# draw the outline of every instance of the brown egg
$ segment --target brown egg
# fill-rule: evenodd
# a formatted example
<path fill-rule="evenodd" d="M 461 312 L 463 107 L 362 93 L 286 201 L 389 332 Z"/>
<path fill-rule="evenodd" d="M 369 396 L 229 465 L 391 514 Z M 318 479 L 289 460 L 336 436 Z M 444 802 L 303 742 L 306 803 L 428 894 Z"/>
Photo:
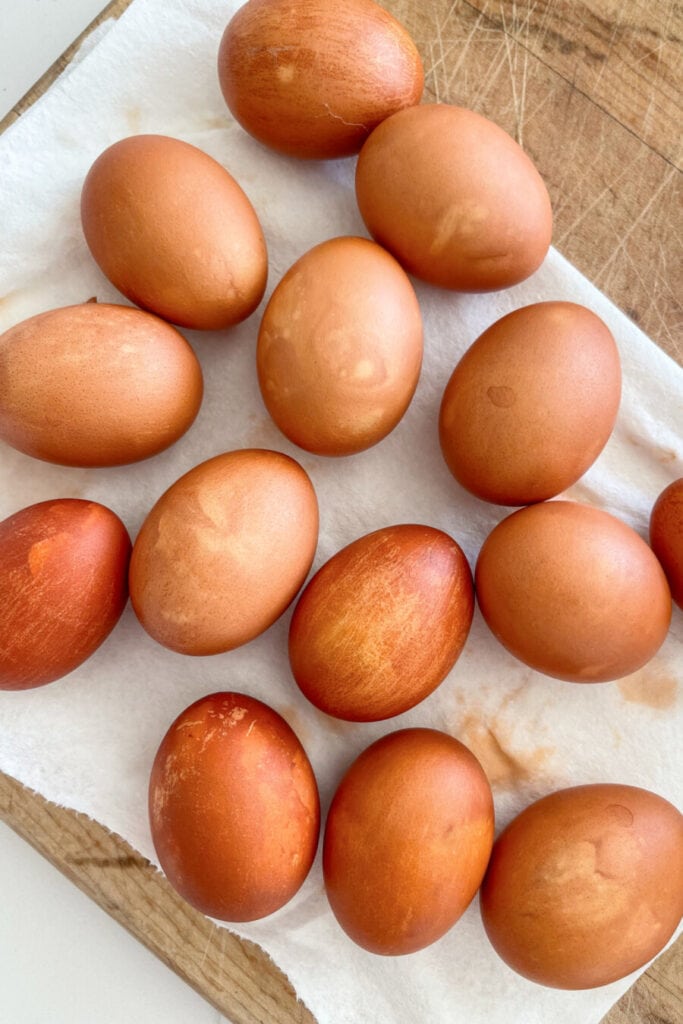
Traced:
<path fill-rule="evenodd" d="M 306 0 L 294 4 L 286 0 L 250 0 L 237 11 L 224 32 L 218 56 L 218 75 L 224 98 L 233 115 L 246 131 L 268 146 L 292 156 L 307 158 L 343 157 L 357 152 L 372 129 L 387 116 L 420 100 L 425 79 L 420 55 L 408 33 L 386 10 L 370 0 Z"/>
<path fill-rule="evenodd" d="M 683 912 L 683 817 L 668 801 L 646 790 L 626 785 L 596 784 L 561 790 L 535 802 L 511 822 L 496 842 L 481 892 L 481 912 L 487 934 L 498 954 L 513 970 L 542 985 L 565 989 L 583 989 L 609 984 L 642 966 L 659 952 L 674 932 Z"/>
<path fill-rule="evenodd" d="M 612 680 L 634 672 L 652 658 L 665 639 L 671 616 L 671 598 L 664 573 L 647 544 L 629 527 L 603 510 L 566 501 L 552 501 L 522 508 L 499 523 L 485 541 L 476 566 L 475 586 L 480 609 L 492 632 L 511 653 L 531 667 L 559 679 L 586 683 Z"/>
<path fill-rule="evenodd" d="M 333 911 L 342 928 L 359 945 L 376 954 L 399 955 L 414 952 L 436 941 L 455 924 L 475 895 L 485 871 L 493 842 L 494 814 L 491 789 L 478 761 L 470 751 L 453 737 L 432 729 L 406 729 L 386 735 L 370 746 L 355 760 L 343 777 L 330 806 L 324 838 L 323 863 L 325 887 Z"/>
<path fill-rule="evenodd" d="M 131 546 L 125 526 L 112 511 L 96 502 L 67 498 L 41 502 L 23 509 L 0 523 L 0 690 L 21 690 L 41 686 L 62 677 L 82 664 L 105 640 L 119 619 L 127 600 L 127 572 Z"/>
<path fill-rule="evenodd" d="M 318 791 L 311 765 L 296 735 L 280 715 L 260 701 L 240 693 L 222 692 L 203 697 L 182 712 L 169 728 L 156 755 L 149 785 L 149 814 L 153 841 L 163 871 L 174 888 L 193 906 L 213 918 L 230 921 L 251 921 L 268 915 L 287 903 L 301 886 L 313 862 L 318 842 L 320 817 Z"/>
<path fill-rule="evenodd" d="M 176 481 L 159 499 L 144 522 L 134 546 L 130 570 L 130 590 L 133 607 L 145 630 L 162 645 L 184 654 L 205 655 L 228 651 L 249 641 L 269 627 L 289 605 L 304 582 L 315 553 L 318 529 L 318 505 L 310 479 L 297 462 L 280 452 L 246 449 L 221 454 L 200 464 Z"/>
<path fill-rule="evenodd" d="M 129 307 L 107 304 L 87 303 L 48 311 L 21 322 L 0 336 L 0 438 L 24 453 L 50 462 L 83 467 L 110 466 L 133 462 L 153 456 L 177 441 L 193 423 L 201 403 L 203 391 L 202 370 L 189 344 L 176 329 L 155 316 Z"/>
<path fill-rule="evenodd" d="M 683 609 L 683 477 L 669 485 L 659 496 L 653 508 L 650 521 L 650 543 L 666 574 L 674 601 Z"/>
<path fill-rule="evenodd" d="M 619 405 L 621 389 L 620 358 L 611 332 L 597 316 L 585 307 L 569 302 L 543 302 L 521 308 L 499 319 L 474 342 L 455 368 L 443 395 L 439 425 L 441 448 L 451 471 L 461 485 L 483 500 L 506 505 L 523 505 L 553 497 L 578 480 L 599 455 L 612 432 Z"/>
<path fill-rule="evenodd" d="M 421 525 L 398 525 L 382 529 L 360 538 L 333 556 L 315 575 L 301 595 L 290 624 L 289 655 L 293 675 L 305 696 L 323 711 L 338 718 L 356 721 L 372 721 L 391 717 L 416 705 L 437 687 L 455 663 L 466 641 L 473 615 L 474 598 L 471 571 L 459 544 L 442 531 Z"/>
<path fill-rule="evenodd" d="M 418 381 L 422 358 L 422 322 L 417 297 L 407 276 L 396 261 L 377 244 L 362 238 L 344 237 L 328 240 L 310 250 L 287 272 L 272 295 L 260 327 L 257 351 L 257 369 L 263 401 L 276 424 L 290 440 L 315 454 L 337 456 L 355 453 L 376 444 L 396 426 L 410 403 Z"/>
<path fill-rule="evenodd" d="M 371 133 L 359 156 L 356 173 L 356 193 L 361 214 L 371 235 L 397 258 L 407 271 L 432 284 L 461 291 L 486 291 L 504 288 L 524 280 L 540 266 L 549 248 L 552 230 L 552 213 L 547 189 L 531 160 L 511 137 L 497 125 L 471 110 L 443 104 L 426 104 L 395 113 Z"/>
<path fill-rule="evenodd" d="M 160 135 L 140 135 L 123 139 L 106 149 L 93 164 L 85 180 L 81 198 L 81 217 L 84 234 L 92 255 L 108 279 L 134 303 L 174 323 L 194 329 L 219 330 L 241 322 L 256 309 L 264 293 L 267 276 L 267 256 L 264 238 L 256 213 L 240 186 L 224 167 L 201 150 L 182 141 Z"/>

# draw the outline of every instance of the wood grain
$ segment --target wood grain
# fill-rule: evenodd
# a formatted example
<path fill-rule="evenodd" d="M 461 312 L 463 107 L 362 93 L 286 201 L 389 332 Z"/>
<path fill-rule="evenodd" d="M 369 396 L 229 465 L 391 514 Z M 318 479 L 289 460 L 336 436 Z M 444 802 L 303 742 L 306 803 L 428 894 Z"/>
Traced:
<path fill-rule="evenodd" d="M 469 105 L 500 123 L 525 146 L 548 183 L 555 211 L 555 245 L 669 353 L 683 363 L 681 336 L 683 278 L 681 251 L 680 101 L 683 6 L 674 0 L 381 0 L 412 32 L 423 56 L 427 74 L 426 98 Z M 154 868 L 127 844 L 95 822 L 52 804 L 0 773 L 0 817 L 236 1024 L 315 1024 L 312 1016 L 297 998 L 286 979 L 261 949 L 212 924 L 182 901 Z M 677 1024 L 683 1017 L 683 939 L 661 956 L 606 1016 L 602 1024 Z M 114 0 L 0 124 L 1 132 L 38 99 L 67 65 L 88 32 L 108 17 L 119 17 L 131 0 Z"/>
<path fill-rule="evenodd" d="M 662 53 L 676 52 L 666 61 L 666 72 L 641 58 L 643 29 L 627 28 L 645 21 L 641 4 L 595 0 L 590 5 L 576 0 L 436 0 L 423 4 L 407 0 L 383 3 L 406 24 L 425 57 L 427 94 L 433 99 L 468 106 L 493 119 L 513 135 L 534 159 L 549 189 L 554 213 L 553 244 L 667 352 L 682 361 L 683 265 L 681 246 L 682 175 L 667 154 L 680 149 L 680 105 L 670 99 L 681 87 L 679 38 L 683 7 L 674 0 L 653 3 L 650 32 L 661 33 Z M 613 31 L 602 26 L 600 69 L 594 70 L 585 48 L 599 46 L 594 36 L 601 19 L 590 8 L 614 13 L 601 15 Z M 661 111 L 656 124 L 661 153 L 637 133 L 638 123 L 650 138 L 648 110 Z M 641 97 L 638 104 L 626 100 L 631 94 Z M 629 37 L 636 49 L 627 50 Z M 629 90 L 619 83 L 628 78 Z"/>
<path fill-rule="evenodd" d="M 193 909 L 173 891 L 160 873 L 125 841 L 82 814 L 59 808 L 0 772 L 0 817 L 81 889 L 235 1024 L 315 1024 L 314 1018 L 296 996 L 287 978 L 259 946 L 235 936 Z"/>

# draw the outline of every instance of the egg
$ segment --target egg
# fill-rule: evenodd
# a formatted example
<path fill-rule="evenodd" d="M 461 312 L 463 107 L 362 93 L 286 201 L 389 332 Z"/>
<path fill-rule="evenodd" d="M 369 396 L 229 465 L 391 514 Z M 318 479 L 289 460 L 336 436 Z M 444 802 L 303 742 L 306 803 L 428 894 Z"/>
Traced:
<path fill-rule="evenodd" d="M 650 543 L 666 574 L 674 601 L 683 609 L 683 478 L 679 478 L 671 483 L 659 496 L 652 510 L 650 521 Z"/>
<path fill-rule="evenodd" d="M 439 430 L 442 453 L 457 482 L 481 499 L 504 505 L 524 505 L 553 497 L 577 481 L 602 451 L 614 426 L 621 394 L 621 371 L 618 351 L 611 333 L 601 319 L 585 307 L 569 302 L 551 301 L 525 306 L 499 319 L 478 338 L 459 361 L 445 389 L 440 411 Z"/>
<path fill-rule="evenodd" d="M 397 262 L 377 244 L 363 238 L 339 237 L 319 244 L 299 259 L 278 284 L 265 311 L 258 335 L 257 368 L 261 393 L 268 412 L 285 435 L 298 446 L 320 455 L 338 456 L 356 453 L 377 443 L 397 425 L 411 401 L 419 377 L 423 347 L 421 314 L 413 286 Z"/>
<path fill-rule="evenodd" d="M 22 509 L 0 523 L 0 690 L 22 690 L 45 685 L 70 673 L 91 656 L 110 634 L 122 613 L 127 600 L 127 573 L 131 544 L 123 523 L 111 510 L 95 502 L 72 498 L 41 502 Z"/>
<path fill-rule="evenodd" d="M 305 0 L 294 4 L 286 0 L 251 0 L 239 9 L 225 29 L 218 55 L 218 77 L 227 106 L 244 129 L 261 142 L 290 156 L 323 159 L 346 156 L 357 152 L 370 131 L 387 116 L 420 100 L 425 77 L 421 58 L 409 34 L 395 18 L 372 0 Z"/>
<path fill-rule="evenodd" d="M 494 817 L 491 788 L 475 756 L 455 738 L 436 730 L 415 728 L 389 733 L 368 747 L 352 764 L 341 781 L 330 806 L 324 835 L 323 866 L 325 888 L 334 916 L 351 939 L 370 952 L 385 955 L 400 955 L 417 951 L 436 941 L 456 923 L 475 895 L 485 872 L 493 841 Z"/>
<path fill-rule="evenodd" d="M 154 759 L 149 786 L 149 816 L 153 842 L 162 868 L 172 886 L 193 906 L 213 918 L 236 922 L 260 919 L 286 904 L 302 885 L 312 865 L 318 842 L 320 815 L 317 785 L 309 760 L 295 733 L 278 713 L 258 700 L 241 693 L 219 692 L 200 698 L 177 717 L 168 730 Z"/>
<path fill-rule="evenodd" d="M 489 938 L 498 954 L 513 970 L 542 985 L 565 989 L 584 989 L 609 984 L 642 966 L 661 950 L 676 929 L 683 912 L 683 817 L 669 802 L 654 793 L 628 785 L 598 784 L 579 786 L 555 792 L 535 802 L 514 819 L 497 839 L 481 892 L 481 915 Z"/>
<path fill-rule="evenodd" d="M 490 629 L 511 653 L 534 669 L 563 680 L 586 683 L 613 680 L 636 671 L 652 658 L 666 638 L 671 616 L 671 598 L 665 575 L 648 545 L 630 527 L 603 510 L 567 501 L 555 500 L 518 510 L 498 524 L 484 542 L 475 569 L 475 586 L 479 607 Z"/>
<path fill-rule="evenodd" d="M 355 721 L 372 721 L 392 717 L 416 705 L 438 686 L 456 662 L 465 643 L 473 616 L 474 597 L 471 570 L 459 545 L 445 533 L 429 526 L 406 524 L 383 528 L 356 540 L 328 560 L 307 585 L 296 606 L 289 629 L 289 657 L 294 678 L 305 696 L 323 711 L 338 718 Z"/>
<path fill-rule="evenodd" d="M 115 142 L 96 159 L 84 181 L 81 197 L 81 220 L 86 242 L 95 261 L 114 286 L 133 302 L 175 324 L 201 330 L 221 330 L 242 321 L 256 309 L 264 293 L 267 276 L 267 252 L 262 230 L 253 207 L 239 184 L 221 164 L 193 145 L 162 135 L 137 135 Z"/>
<path fill-rule="evenodd" d="M 202 401 L 203 383 L 201 368 L 189 344 L 175 328 L 149 313 L 119 305 L 90 302 L 49 311 L 20 322 L 0 336 L 0 438 L 22 452 L 45 461 L 83 467 L 110 466 L 134 462 L 155 455 L 178 440 L 193 423 Z"/>
<path fill-rule="evenodd" d="M 434 285 L 461 291 L 487 291 L 505 288 L 524 280 L 540 266 L 551 243 L 552 211 L 546 186 L 529 157 L 503 129 L 475 112 L 460 107 L 436 103 L 405 109 L 384 120 L 370 135 L 359 154 L 356 172 L 356 196 L 364 222 L 376 241 L 389 250 L 409 273 Z"/>
<path fill-rule="evenodd" d="M 296 461 L 278 452 L 246 448 L 218 455 L 196 466 L 180 478 L 160 497 L 146 518 L 135 541 L 130 568 L 130 593 L 134 610 L 145 630 L 162 645 L 183 654 L 206 655 L 228 651 L 253 639 L 271 625 L 291 603 L 309 571 L 317 545 L 318 507 L 315 492 L 307 474 Z"/>

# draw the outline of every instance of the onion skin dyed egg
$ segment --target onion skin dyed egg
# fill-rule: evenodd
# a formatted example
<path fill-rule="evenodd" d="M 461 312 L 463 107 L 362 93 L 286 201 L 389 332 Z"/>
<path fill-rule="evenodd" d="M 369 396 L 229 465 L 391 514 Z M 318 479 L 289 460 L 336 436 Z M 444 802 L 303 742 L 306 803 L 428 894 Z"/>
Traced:
<path fill-rule="evenodd" d="M 652 549 L 660 562 L 668 579 L 673 599 L 679 607 L 683 609 L 683 477 L 669 484 L 659 496 L 653 508 L 650 521 L 650 541 Z"/>
<path fill-rule="evenodd" d="M 559 790 L 537 801 L 515 818 L 497 839 L 481 891 L 480 906 L 486 932 L 497 953 L 514 970 L 538 984 L 564 989 L 585 989 L 609 984 L 643 966 L 662 949 L 677 927 L 683 912 L 683 817 L 667 800 L 646 790 L 626 785 L 594 784 Z"/>
<path fill-rule="evenodd" d="M 52 310 L 20 322 L 0 336 L 0 438 L 18 450 L 45 461 L 80 467 L 99 467 L 125 464 L 152 457 L 178 440 L 194 422 L 203 397 L 203 380 L 200 365 L 189 344 L 175 328 L 149 313 L 116 304 L 86 303 Z"/>
<path fill-rule="evenodd" d="M 306 697 L 321 710 L 336 717 L 353 721 L 372 721 L 388 718 L 415 706 L 438 686 L 454 665 L 466 641 L 473 615 L 474 599 L 471 570 L 459 545 L 445 533 L 428 526 L 407 524 L 383 528 L 357 540 L 333 556 L 309 582 L 298 601 L 289 628 L 289 657 L 295 680 Z"/>
<path fill-rule="evenodd" d="M 296 735 L 280 715 L 262 702 L 240 693 L 222 692 L 203 697 L 182 712 L 169 728 L 154 759 L 149 786 L 149 815 L 153 842 L 162 868 L 172 886 L 195 908 L 215 919 L 237 922 L 251 921 L 267 916 L 287 903 L 300 888 L 312 865 L 318 843 L 320 818 L 317 784 L 309 760 Z"/>
<path fill-rule="evenodd" d="M 127 600 L 127 574 L 131 543 L 124 525 L 112 511 L 97 503 L 79 499 L 66 498 L 46 501 L 24 508 L 0 523 L 0 690 L 22 690 L 41 686 L 65 676 L 89 658 L 108 636 L 121 616 Z"/>
<path fill-rule="evenodd" d="M 94 260 L 116 288 L 137 305 L 183 327 L 204 330 L 221 330 L 244 320 L 256 309 L 264 293 L 267 276 L 267 253 L 263 233 L 255 211 L 239 184 L 221 164 L 193 145 L 162 135 L 137 135 L 115 142 L 96 159 L 84 181 L 81 197 L 81 219 L 85 238 Z"/>
<path fill-rule="evenodd" d="M 297 0 L 251 0 L 238 10 L 224 32 L 218 55 L 218 77 L 227 106 L 244 129 L 267 146 L 294 157 L 316 159 L 343 157 L 356 153 L 374 127 L 393 112 L 420 101 L 425 78 L 421 58 L 409 34 L 392 15 L 371 0 Z"/>
<path fill-rule="evenodd" d="M 434 285 L 458 291 L 482 292 L 506 288 L 527 278 L 540 266 L 549 248 L 552 232 L 552 212 L 547 189 L 535 166 L 517 143 L 500 127 L 472 110 L 444 104 L 426 104 L 401 111 L 384 120 L 367 139 L 359 155 L 356 173 L 356 194 L 362 218 L 375 240 L 389 250 L 409 273 Z"/>
<path fill-rule="evenodd" d="M 440 411 L 439 430 L 442 453 L 457 482 L 481 499 L 504 505 L 524 505 L 554 497 L 577 481 L 596 459 L 610 437 L 618 411 L 621 392 L 621 373 L 618 349 L 606 324 L 587 308 L 570 302 L 543 302 L 520 308 L 496 321 L 468 349 L 456 367 L 445 390 Z"/>
<path fill-rule="evenodd" d="M 341 781 L 330 806 L 324 836 L 323 867 L 326 892 L 336 919 L 352 940 L 370 952 L 383 955 L 401 955 L 417 951 L 436 941 L 453 926 L 472 900 L 483 878 L 493 842 L 494 816 L 492 796 L 488 780 L 474 755 L 455 738 L 432 729 L 406 729 L 386 735 L 371 745 L 353 762 Z"/>
<path fill-rule="evenodd" d="M 664 572 L 648 546 L 631 528 L 605 511 L 568 501 L 549 501 L 518 510 L 499 523 L 484 542 L 475 571 L 475 588 L 480 609 L 491 631 L 512 654 L 534 669 L 563 680 L 587 683 L 614 680 L 638 670 L 654 656 L 666 637 L 671 617 L 671 598 Z"/>
<path fill-rule="evenodd" d="M 422 321 L 418 301 L 408 277 L 395 260 L 379 246 L 364 238 L 344 237 L 328 240 L 310 250 L 294 264 L 275 289 L 262 318 L 257 347 L 257 369 L 263 401 L 276 424 L 293 443 L 319 455 L 338 456 L 353 454 L 377 443 L 397 425 L 412 399 L 419 377 L 423 353 Z"/>
<path fill-rule="evenodd" d="M 184 474 L 159 499 L 146 518 L 134 544 L 130 570 L 130 589 L 132 605 L 144 629 L 161 644 L 183 654 L 204 655 L 224 652 L 248 642 L 269 627 L 289 605 L 304 582 L 315 555 L 318 531 L 318 504 L 310 479 L 296 461 L 278 452 L 246 448 L 213 457 Z"/>

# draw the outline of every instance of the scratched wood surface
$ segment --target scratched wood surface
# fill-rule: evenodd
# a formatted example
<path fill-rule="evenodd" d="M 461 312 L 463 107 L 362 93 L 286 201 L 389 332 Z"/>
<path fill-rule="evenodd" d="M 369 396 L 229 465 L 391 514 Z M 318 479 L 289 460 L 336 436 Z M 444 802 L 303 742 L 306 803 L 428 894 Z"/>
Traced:
<path fill-rule="evenodd" d="M 555 215 L 554 245 L 681 364 L 681 297 L 683 290 L 681 235 L 680 119 L 683 6 L 676 0 L 382 0 L 408 28 L 423 54 L 426 70 L 426 98 L 468 105 L 493 118 L 518 139 L 536 162 L 549 187 Z M 81 815 L 56 807 L 0 773 L 0 817 L 236 1024 L 316 1024 L 287 980 L 262 950 L 217 927 L 184 903 L 153 867 L 116 835 Z M 609 1013 L 602 1024 L 678 1024 L 683 1018 L 683 939 L 679 941 L 649 969 Z M 77 51 L 80 38 L 0 124 L 1 132 L 47 89 Z M 113 0 L 93 25 L 122 13 L 131 0 Z"/>

